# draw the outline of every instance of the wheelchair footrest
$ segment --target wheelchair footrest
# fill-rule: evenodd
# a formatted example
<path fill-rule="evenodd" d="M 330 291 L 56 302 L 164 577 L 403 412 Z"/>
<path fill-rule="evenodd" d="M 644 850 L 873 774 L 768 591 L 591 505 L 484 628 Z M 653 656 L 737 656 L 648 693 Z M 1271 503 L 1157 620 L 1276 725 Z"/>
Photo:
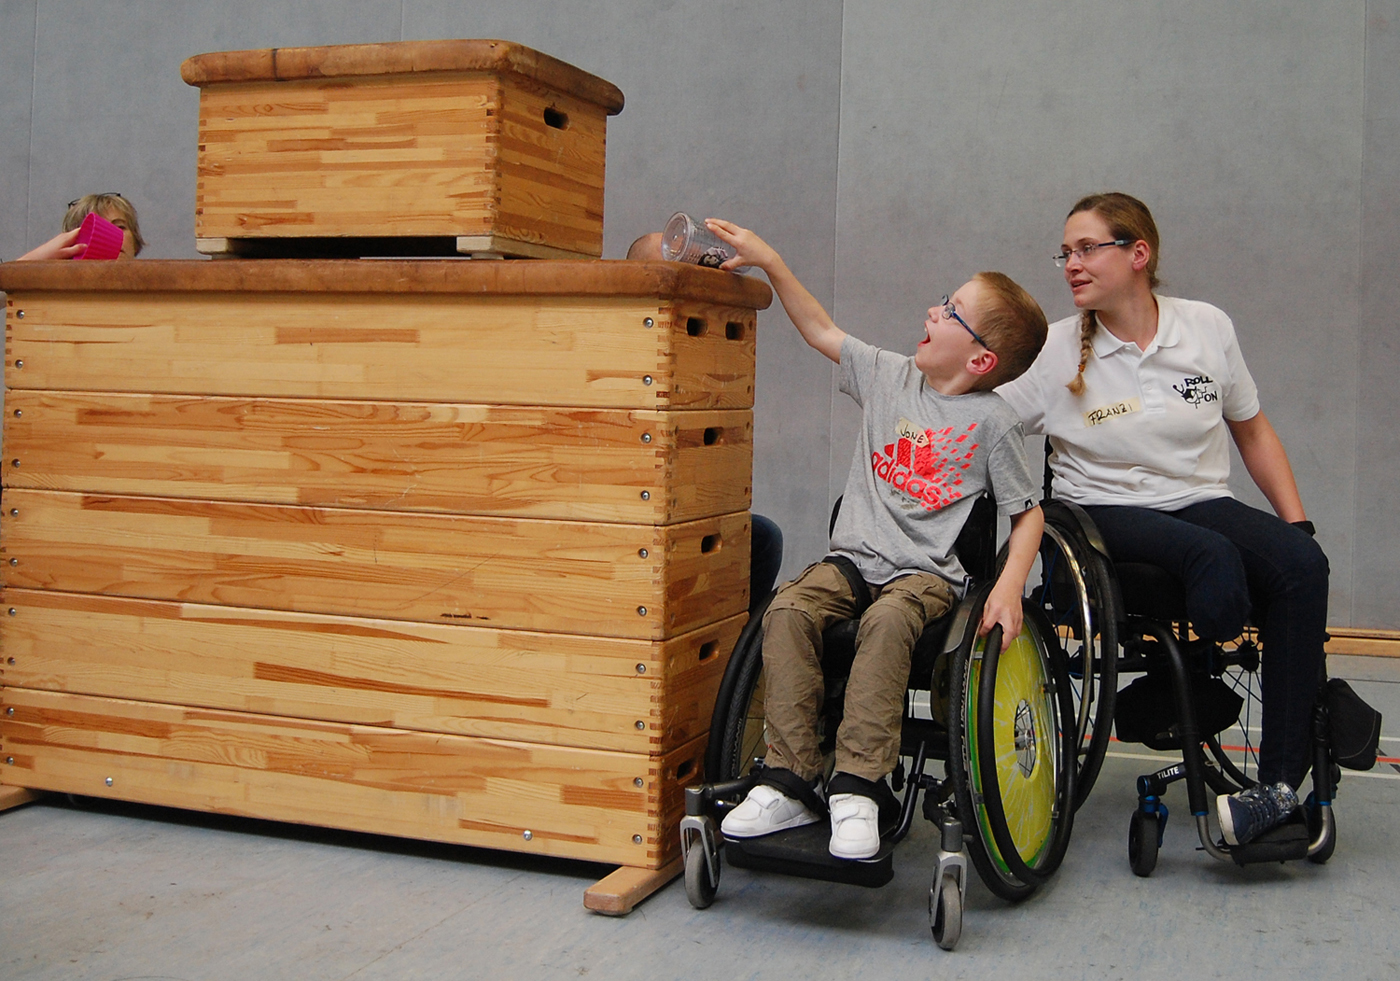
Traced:
<path fill-rule="evenodd" d="M 883 886 L 893 879 L 892 854 L 895 845 L 888 835 L 883 838 L 880 849 L 872 859 L 857 861 L 835 858 L 829 853 L 830 822 L 820 822 L 756 838 L 725 838 L 724 850 L 732 866 L 809 878 L 870 887 Z"/>
<path fill-rule="evenodd" d="M 1266 832 L 1258 838 L 1245 845 L 1231 847 L 1229 853 L 1235 864 L 1242 865 L 1299 860 L 1307 857 L 1310 840 L 1304 809 L 1300 807 L 1282 824 Z"/>

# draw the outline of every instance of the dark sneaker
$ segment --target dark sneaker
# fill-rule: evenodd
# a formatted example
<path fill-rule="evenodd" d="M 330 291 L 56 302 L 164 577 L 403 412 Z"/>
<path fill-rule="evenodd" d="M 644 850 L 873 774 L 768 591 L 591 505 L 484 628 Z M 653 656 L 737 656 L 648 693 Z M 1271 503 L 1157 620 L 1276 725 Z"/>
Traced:
<path fill-rule="evenodd" d="M 1287 783 L 1259 785 L 1232 795 L 1222 795 L 1217 798 L 1217 815 L 1226 843 L 1233 846 L 1246 844 L 1285 821 L 1299 805 L 1296 793 Z"/>

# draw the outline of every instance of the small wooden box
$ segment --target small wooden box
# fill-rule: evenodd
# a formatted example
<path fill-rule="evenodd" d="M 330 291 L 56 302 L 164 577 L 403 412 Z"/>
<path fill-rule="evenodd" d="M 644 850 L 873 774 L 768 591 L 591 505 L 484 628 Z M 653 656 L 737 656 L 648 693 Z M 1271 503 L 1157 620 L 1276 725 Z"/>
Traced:
<path fill-rule="evenodd" d="M 622 111 L 623 94 L 604 80 L 518 44 L 492 40 L 448 40 L 210 53 L 189 58 L 181 68 L 184 81 L 200 88 L 196 233 L 200 252 L 253 255 L 482 253 L 543 258 L 598 257 L 602 251 L 606 117 Z"/>

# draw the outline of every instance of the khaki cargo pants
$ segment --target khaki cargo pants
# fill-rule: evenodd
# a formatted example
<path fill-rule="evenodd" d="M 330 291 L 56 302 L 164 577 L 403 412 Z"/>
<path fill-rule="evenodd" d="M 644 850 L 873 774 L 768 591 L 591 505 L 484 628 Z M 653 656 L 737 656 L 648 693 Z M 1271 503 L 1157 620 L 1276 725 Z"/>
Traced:
<path fill-rule="evenodd" d="M 953 586 L 937 575 L 916 572 L 880 587 L 868 585 L 873 601 L 861 618 L 856 641 L 856 654 L 845 690 L 844 717 L 836 737 L 835 770 L 875 781 L 893 771 L 899 755 L 901 723 L 913 647 L 926 625 L 946 613 L 957 599 Z M 836 566 L 824 562 L 813 565 L 780 589 L 765 614 L 762 652 L 766 679 L 765 720 L 768 746 L 767 765 L 789 769 L 808 782 L 822 774 L 823 765 L 817 728 L 825 689 L 821 666 L 822 632 L 834 622 L 854 616 L 857 606 L 849 583 Z"/>

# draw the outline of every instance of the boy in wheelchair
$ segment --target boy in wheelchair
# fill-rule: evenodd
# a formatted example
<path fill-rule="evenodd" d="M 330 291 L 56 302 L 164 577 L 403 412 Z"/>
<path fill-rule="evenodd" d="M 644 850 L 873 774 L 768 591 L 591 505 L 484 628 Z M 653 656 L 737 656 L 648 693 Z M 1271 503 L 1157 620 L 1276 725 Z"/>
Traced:
<path fill-rule="evenodd" d="M 765 728 L 770 742 L 760 783 L 723 819 L 722 832 L 730 838 L 754 837 L 817 822 L 829 810 L 831 824 L 830 853 L 839 859 L 868 859 L 879 851 L 881 827 L 896 806 L 885 779 L 898 762 L 903 707 L 912 649 L 926 625 L 946 613 L 958 599 L 967 577 L 952 549 L 977 497 L 987 491 L 1012 524 L 1007 562 L 986 603 L 979 633 L 1003 626 L 1003 650 L 1021 633 L 1023 587 L 1037 553 L 1044 523 L 1016 414 L 991 390 L 1026 371 L 1044 344 L 1047 326 L 1041 308 L 1023 289 L 1001 273 L 982 272 L 930 310 L 912 358 L 875 348 L 841 331 L 773 249 L 752 232 L 725 221 L 709 220 L 709 227 L 738 251 L 723 269 L 752 265 L 766 272 L 788 315 L 808 344 L 840 365 L 840 387 L 863 408 L 862 428 L 831 541 L 832 554 L 780 589 L 763 618 L 763 662 L 766 675 Z M 862 616 L 835 747 L 834 771 L 822 800 L 825 769 L 818 726 L 824 692 L 820 635 L 833 621 Z"/>

